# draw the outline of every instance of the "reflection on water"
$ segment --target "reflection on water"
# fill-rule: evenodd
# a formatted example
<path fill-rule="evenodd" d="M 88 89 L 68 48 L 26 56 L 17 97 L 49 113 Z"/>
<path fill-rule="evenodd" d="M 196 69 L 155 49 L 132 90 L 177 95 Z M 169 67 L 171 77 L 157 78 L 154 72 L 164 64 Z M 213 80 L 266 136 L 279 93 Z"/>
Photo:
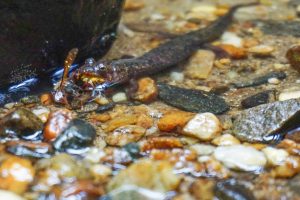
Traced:
<path fill-rule="evenodd" d="M 63 74 L 63 69 L 64 68 L 60 67 L 52 71 L 42 75 L 34 76 L 36 77 L 31 77 L 23 81 L 13 84 L 7 85 L 0 87 L 0 105 L 3 105 L 10 102 L 14 102 L 19 100 L 19 99 L 29 95 L 34 95 L 42 93 L 51 91 L 53 89 L 53 85 L 58 82 L 61 78 Z M 69 75 L 80 66 L 76 64 L 77 65 L 72 65 L 71 69 L 70 67 Z"/>

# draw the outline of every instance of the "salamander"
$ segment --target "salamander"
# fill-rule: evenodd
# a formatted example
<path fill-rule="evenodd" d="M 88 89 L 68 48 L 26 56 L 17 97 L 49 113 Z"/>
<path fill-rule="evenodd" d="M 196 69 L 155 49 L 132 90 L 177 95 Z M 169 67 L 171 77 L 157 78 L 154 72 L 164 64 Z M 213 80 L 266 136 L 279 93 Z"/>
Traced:
<path fill-rule="evenodd" d="M 93 96 L 103 92 L 108 88 L 117 85 L 125 83 L 133 79 L 154 74 L 176 65 L 180 62 L 185 60 L 190 57 L 193 53 L 206 43 L 207 43 L 217 40 L 232 23 L 234 14 L 238 8 L 248 6 L 256 5 L 259 3 L 255 2 L 256 3 L 243 4 L 234 6 L 223 16 L 214 22 L 206 28 L 190 32 L 176 37 L 162 44 L 139 57 L 127 59 L 113 60 L 109 61 L 103 60 L 96 62 L 92 59 L 87 60 L 83 66 L 73 73 L 66 83 L 67 85 L 72 86 L 83 91 L 91 91 Z M 72 89 L 73 94 L 77 89 Z"/>

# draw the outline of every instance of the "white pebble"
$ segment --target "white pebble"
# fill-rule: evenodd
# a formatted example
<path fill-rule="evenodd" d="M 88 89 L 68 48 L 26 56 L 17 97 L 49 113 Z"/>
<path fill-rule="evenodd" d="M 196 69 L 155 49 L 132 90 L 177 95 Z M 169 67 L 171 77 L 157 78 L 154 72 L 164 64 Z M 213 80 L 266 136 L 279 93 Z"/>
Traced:
<path fill-rule="evenodd" d="M 268 81 L 269 84 L 277 85 L 280 84 L 281 81 L 277 78 L 269 78 Z"/>
<path fill-rule="evenodd" d="M 94 148 L 90 148 L 86 153 L 84 157 L 84 159 L 92 163 L 99 163 L 100 159 L 104 157 L 105 155 L 105 153 L 100 149 L 93 147 Z"/>
<path fill-rule="evenodd" d="M 216 138 L 212 141 L 212 144 L 219 146 L 227 146 L 240 144 L 240 141 L 236 138 L 230 134 L 225 134 L 223 135 L 222 135 Z"/>
<path fill-rule="evenodd" d="M 174 81 L 179 82 L 183 82 L 184 78 L 184 74 L 179 72 L 171 72 L 170 74 L 170 78 Z"/>
<path fill-rule="evenodd" d="M 292 99 L 300 98 L 300 91 L 293 91 L 291 92 L 284 92 L 280 93 L 278 99 L 280 100 L 278 101 L 283 101 L 287 100 Z"/>
<path fill-rule="evenodd" d="M 112 172 L 111 168 L 107 167 L 107 166 L 99 164 L 95 164 L 97 165 L 93 165 L 90 169 L 93 175 L 97 177 L 106 177 L 112 174 Z"/>
<path fill-rule="evenodd" d="M 266 157 L 265 157 L 264 153 L 261 152 L 252 147 L 240 145 L 234 145 L 232 146 L 222 146 L 217 148 L 214 153 L 215 158 L 219 161 L 223 163 L 226 167 L 245 171 L 255 171 L 260 170 L 266 165 L 267 161 Z"/>
<path fill-rule="evenodd" d="M 243 45 L 243 40 L 238 36 L 234 33 L 232 32 L 226 32 L 222 35 L 221 39 L 221 43 L 224 44 L 228 44 L 238 47 L 242 47 Z"/>
<path fill-rule="evenodd" d="M 51 111 L 47 108 L 42 106 L 38 106 L 38 107 L 33 109 L 32 112 L 38 117 L 45 123 L 48 119 L 50 112 Z"/>
<path fill-rule="evenodd" d="M 12 192 L 3 190 L 0 190 L 0 199 L 3 200 L 25 200 L 25 199 L 18 195 Z"/>
<path fill-rule="evenodd" d="M 272 51 L 273 53 L 275 49 L 273 48 L 275 47 L 264 45 L 257 45 L 259 46 L 255 46 L 248 49 L 248 52 L 252 53 L 259 56 L 267 56 L 271 55 Z"/>
<path fill-rule="evenodd" d="M 15 102 L 11 102 L 13 103 L 8 103 L 3 106 L 7 109 L 11 109 L 16 105 L 18 104 Z"/>
<path fill-rule="evenodd" d="M 120 93 L 115 93 L 117 94 L 113 95 L 112 100 L 117 103 L 118 102 L 122 102 L 127 101 L 127 97 L 125 93 L 123 92 L 118 92 Z"/>
<path fill-rule="evenodd" d="M 195 144 L 191 146 L 190 145 L 190 149 L 194 151 L 200 156 L 206 155 L 210 155 L 214 152 L 215 148 L 214 146 L 205 144 Z"/>
<path fill-rule="evenodd" d="M 155 13 L 150 16 L 151 20 L 155 21 L 164 20 L 165 18 L 165 16 L 159 13 Z"/>
<path fill-rule="evenodd" d="M 271 147 L 267 147 L 263 149 L 262 152 L 264 152 L 266 157 L 267 157 L 268 162 L 272 165 L 279 165 L 285 162 L 285 161 L 289 155 L 286 151 L 282 149 L 278 149 Z"/>
<path fill-rule="evenodd" d="M 186 126 L 184 127 L 183 131 L 185 134 L 193 136 L 201 140 L 207 141 L 212 139 L 221 133 L 222 129 L 222 126 L 219 120 L 214 114 L 210 113 L 201 113 L 203 114 L 198 114 L 188 122 Z"/>

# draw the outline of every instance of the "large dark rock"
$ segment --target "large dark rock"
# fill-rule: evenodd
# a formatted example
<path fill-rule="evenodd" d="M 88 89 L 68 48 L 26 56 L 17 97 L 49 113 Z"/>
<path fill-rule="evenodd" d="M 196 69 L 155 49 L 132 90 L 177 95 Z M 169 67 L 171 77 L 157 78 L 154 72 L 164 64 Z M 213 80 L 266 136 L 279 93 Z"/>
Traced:
<path fill-rule="evenodd" d="M 63 152 L 65 152 L 75 154 L 79 154 L 86 151 L 88 147 L 92 145 L 94 140 L 96 136 L 96 131 L 93 126 L 86 122 L 82 120 L 78 119 L 75 119 L 70 122 L 68 126 L 56 139 L 53 143 L 54 148 L 58 151 Z"/>
<path fill-rule="evenodd" d="M 300 117 L 299 119 L 300 109 L 300 99 L 290 99 L 292 100 L 280 101 L 276 102 L 262 105 L 242 111 L 235 119 L 233 125 L 233 134 L 241 140 L 247 142 L 275 142 L 279 139 L 290 130 L 294 128 L 299 127 L 300 123 Z"/>
<path fill-rule="evenodd" d="M 98 58 L 104 55 L 107 51 L 115 38 L 117 26 L 121 15 L 122 7 L 124 0 L 46 0 L 42 1 L 34 0 L 6 0 L 0 2 L 0 72 L 0 103 L 8 98 L 14 100 L 20 97 L 20 93 L 16 93 L 10 96 L 5 96 L 6 91 L 9 84 L 15 84 L 27 80 L 32 80 L 31 84 L 36 84 L 37 81 L 47 82 L 43 86 L 49 85 L 50 73 L 58 67 L 63 65 L 67 53 L 73 48 L 79 48 L 79 53 L 77 63 L 82 62 L 85 58 L 90 57 Z M 34 83 L 32 78 L 37 78 Z"/>

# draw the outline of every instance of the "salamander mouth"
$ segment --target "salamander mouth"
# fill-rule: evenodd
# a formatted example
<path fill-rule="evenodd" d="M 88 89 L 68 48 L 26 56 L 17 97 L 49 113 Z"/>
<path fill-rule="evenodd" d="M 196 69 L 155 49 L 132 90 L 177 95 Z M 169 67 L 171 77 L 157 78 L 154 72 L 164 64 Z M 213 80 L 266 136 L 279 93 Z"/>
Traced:
<path fill-rule="evenodd" d="M 75 77 L 75 81 L 76 85 L 80 86 L 83 90 L 92 90 L 98 86 L 105 83 L 106 81 L 107 80 L 103 77 L 98 75 L 96 75 L 92 73 L 84 73 Z"/>

